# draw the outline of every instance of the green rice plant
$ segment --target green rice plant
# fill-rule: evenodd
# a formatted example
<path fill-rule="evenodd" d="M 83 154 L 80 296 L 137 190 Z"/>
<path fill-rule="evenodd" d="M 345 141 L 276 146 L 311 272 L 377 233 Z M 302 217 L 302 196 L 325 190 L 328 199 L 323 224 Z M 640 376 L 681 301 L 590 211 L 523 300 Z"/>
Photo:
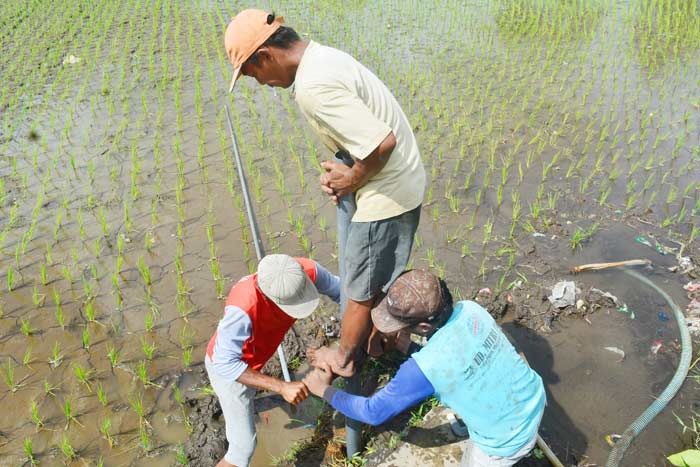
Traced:
<path fill-rule="evenodd" d="M 492 219 L 488 219 L 484 224 L 482 245 L 486 245 L 491 239 L 492 232 L 493 228 L 493 221 Z"/>
<path fill-rule="evenodd" d="M 145 420 L 145 409 L 143 403 L 143 393 L 134 393 L 129 396 L 129 403 L 132 409 L 139 419 L 140 423 L 143 423 Z"/>
<path fill-rule="evenodd" d="M 599 224 L 596 222 L 587 229 L 582 229 L 577 227 L 573 235 L 570 243 L 572 250 L 576 250 L 581 244 L 583 242 L 591 237 L 598 229 Z"/>
<path fill-rule="evenodd" d="M 140 256 L 137 265 L 137 267 L 146 286 L 150 289 L 152 283 L 152 279 L 149 267 L 145 262 L 143 256 Z"/>
<path fill-rule="evenodd" d="M 102 407 L 106 407 L 109 402 L 107 399 L 107 394 L 102 386 L 102 383 L 98 383 L 97 388 L 97 399 L 102 405 Z"/>
<path fill-rule="evenodd" d="M 61 443 L 59 447 L 63 455 L 67 461 L 72 461 L 78 457 L 77 453 L 70 443 L 67 437 L 64 435 L 62 439 Z"/>
<path fill-rule="evenodd" d="M 107 345 L 107 356 L 110 363 L 112 369 L 114 369 L 120 362 L 120 354 L 119 350 L 115 349 L 113 345 L 110 343 L 108 344 Z"/>
<path fill-rule="evenodd" d="M 92 371 L 84 368 L 80 365 L 76 363 L 73 367 L 74 374 L 78 380 L 80 382 L 84 384 L 88 390 L 88 392 L 92 393 L 92 388 L 90 382 L 92 375 Z"/>
<path fill-rule="evenodd" d="M 32 439 L 27 437 L 23 442 L 23 446 L 24 452 L 27 458 L 27 462 L 29 462 L 31 466 L 39 465 L 35 457 L 34 458 Z"/>
<path fill-rule="evenodd" d="M 13 270 L 12 266 L 8 266 L 7 273 L 6 282 L 7 280 L 7 290 L 8 292 L 12 292 L 14 288 L 15 284 L 14 270 Z"/>
<path fill-rule="evenodd" d="M 177 446 L 175 459 L 178 465 L 185 467 L 189 465 L 189 460 L 187 454 L 186 454 L 184 445 L 180 442 Z"/>
<path fill-rule="evenodd" d="M 148 360 L 152 360 L 154 356 L 155 351 L 157 347 L 155 343 L 149 343 L 147 338 L 144 336 L 142 336 L 141 339 L 142 350 L 147 359 Z"/>
<path fill-rule="evenodd" d="M 104 237 L 108 237 L 110 234 L 110 228 L 107 222 L 106 214 L 103 206 L 102 205 L 98 207 L 97 218 L 101 228 L 102 233 Z"/>
<path fill-rule="evenodd" d="M 154 326 L 155 317 L 157 313 L 151 310 L 144 314 L 144 327 L 147 332 L 151 332 L 153 330 Z"/>
<path fill-rule="evenodd" d="M 60 347 L 60 343 L 57 341 L 55 341 L 52 350 L 51 356 L 48 361 L 48 362 L 52 368 L 56 368 L 62 363 L 63 357 Z"/>
<path fill-rule="evenodd" d="M 109 445 L 110 448 L 112 448 L 114 444 L 114 440 L 110 432 L 112 424 L 110 417 L 105 417 L 102 421 L 100 425 L 100 432 Z"/>
<path fill-rule="evenodd" d="M 55 317 L 58 324 L 63 329 L 65 329 L 65 320 L 62 307 L 61 300 L 61 296 L 57 289 L 53 287 L 53 294 L 55 306 Z"/>
<path fill-rule="evenodd" d="M 38 285 L 35 283 L 33 287 L 32 294 L 32 302 L 36 308 L 39 308 L 43 306 L 45 299 L 45 295 L 39 293 Z"/>
<path fill-rule="evenodd" d="M 33 360 L 32 355 L 32 350 L 31 346 L 28 346 L 25 351 L 22 361 L 23 365 L 31 369 L 30 363 L 31 364 Z"/>
<path fill-rule="evenodd" d="M 3 376 L 4 381 L 9 391 L 13 393 L 22 387 L 15 379 L 15 367 L 12 359 L 8 356 L 7 365 L 1 369 Z"/>
<path fill-rule="evenodd" d="M 73 282 L 73 270 L 64 264 L 62 267 L 61 265 L 61 274 L 68 284 L 72 284 Z"/>
<path fill-rule="evenodd" d="M 48 279 L 47 268 L 46 264 L 42 262 L 40 265 L 40 277 L 42 285 L 46 286 L 48 283 Z"/>
<path fill-rule="evenodd" d="M 95 315 L 95 308 L 94 301 L 90 300 L 85 303 L 85 309 L 84 309 L 87 322 L 89 323 L 92 322 L 96 322 Z"/>
<path fill-rule="evenodd" d="M 35 330 L 31 325 L 29 318 L 23 318 L 21 322 L 21 332 L 27 337 L 28 337 L 34 333 L 35 333 Z"/>
<path fill-rule="evenodd" d="M 139 436 L 140 444 L 142 448 L 145 452 L 149 452 L 151 448 L 151 441 L 149 433 L 147 428 L 145 424 L 141 424 L 139 428 Z"/>
<path fill-rule="evenodd" d="M 183 365 L 185 368 L 189 368 L 192 362 L 192 358 L 193 348 L 192 346 L 186 346 L 182 351 L 182 359 Z"/>
<path fill-rule="evenodd" d="M 63 412 L 66 423 L 64 430 L 67 430 L 69 426 L 71 421 L 74 422 L 80 426 L 83 427 L 83 426 L 77 419 L 72 406 L 72 402 L 70 399 L 66 398 L 62 407 Z"/>
<path fill-rule="evenodd" d="M 37 430 L 41 429 L 44 425 L 44 423 L 40 415 L 39 411 L 38 406 L 35 400 L 32 400 L 30 411 L 31 415 L 32 422 L 33 422 Z"/>
<path fill-rule="evenodd" d="M 156 387 L 160 387 L 160 386 L 152 382 L 148 373 L 147 362 L 146 360 L 142 360 L 136 365 L 135 373 L 137 377 L 145 387 L 152 386 Z"/>

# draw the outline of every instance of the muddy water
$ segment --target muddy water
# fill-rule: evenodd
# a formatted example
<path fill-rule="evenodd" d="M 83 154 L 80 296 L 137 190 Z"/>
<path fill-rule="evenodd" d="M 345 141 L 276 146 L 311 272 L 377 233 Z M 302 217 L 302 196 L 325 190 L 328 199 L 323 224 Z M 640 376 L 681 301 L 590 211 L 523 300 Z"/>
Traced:
<path fill-rule="evenodd" d="M 547 386 L 549 402 L 542 426 L 542 432 L 558 454 L 570 461 L 585 459 L 599 465 L 604 463 L 610 450 L 605 440 L 606 435 L 623 432 L 668 384 L 678 364 L 680 352 L 678 329 L 669 306 L 656 292 L 620 271 L 607 271 L 568 276 L 562 273 L 561 278 L 575 280 L 611 292 L 635 312 L 635 320 L 628 314 L 613 311 L 589 315 L 590 324 L 583 320 L 562 320 L 555 326 L 553 334 L 543 336 L 524 328 L 506 324 L 506 329 L 518 347 L 523 350 L 531 364 L 542 376 Z M 678 277 L 665 271 L 663 265 L 672 261 L 633 241 L 635 230 L 617 227 L 601 233 L 594 242 L 573 260 L 564 260 L 562 266 L 634 258 L 650 258 L 654 263 L 653 269 L 642 268 L 643 272 L 670 295 L 682 308 L 686 302 Z M 624 465 L 664 466 L 664 456 L 676 449 L 679 443 L 678 426 L 672 413 L 685 413 L 698 402 L 695 384 L 689 381 L 665 411 L 652 422 L 627 452 Z M 624 359 L 604 347 L 614 347 L 626 353 Z M 670 317 L 669 322 L 659 318 L 659 311 Z M 558 260 L 555 254 L 546 256 L 553 261 Z M 662 344 L 660 349 L 653 349 L 658 342 Z"/>

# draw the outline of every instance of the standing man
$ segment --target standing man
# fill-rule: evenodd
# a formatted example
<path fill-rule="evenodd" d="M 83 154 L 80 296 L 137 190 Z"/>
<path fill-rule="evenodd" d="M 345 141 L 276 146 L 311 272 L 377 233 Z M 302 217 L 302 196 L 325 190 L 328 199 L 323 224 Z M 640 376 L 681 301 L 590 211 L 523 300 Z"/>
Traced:
<path fill-rule="evenodd" d="M 518 354 L 489 313 L 476 302 L 460 301 L 453 308 L 451 295 L 443 282 L 433 275 L 419 270 L 412 270 L 399 277 L 392 285 L 387 295 L 371 313 L 375 329 L 368 342 L 368 353 L 375 356 L 394 348 L 407 353 L 412 333 L 427 337 L 429 342 L 402 365 L 395 376 L 385 387 L 369 398 L 349 394 L 330 386 L 332 375 L 331 368 L 317 369 L 303 380 L 311 392 L 325 400 L 345 415 L 372 425 L 378 425 L 433 395 L 457 413 L 466 424 L 470 435 L 461 465 L 465 467 L 504 467 L 513 465 L 533 449 L 546 401 L 544 387 L 540 377 Z"/>
<path fill-rule="evenodd" d="M 298 404 L 308 396 L 308 390 L 302 382 L 288 382 L 260 373 L 262 368 L 282 342 L 286 333 L 296 320 L 309 316 L 319 305 L 319 292 L 338 302 L 340 293 L 339 279 L 313 260 L 272 253 L 259 262 L 257 273 L 244 277 L 232 287 L 227 299 L 223 317 L 220 321 L 207 347 L 205 365 L 212 386 L 219 400 L 223 412 L 228 443 L 228 451 L 216 467 L 248 467 L 256 445 L 253 401 L 256 389 L 262 389 L 280 394 L 289 403 Z"/>
<path fill-rule="evenodd" d="M 336 204 L 343 199 L 356 202 L 343 212 L 339 211 L 338 237 L 344 314 L 342 318 L 340 344 L 337 350 L 322 347 L 311 354 L 316 364 L 327 363 L 337 375 L 350 376 L 356 371 L 355 361 L 360 358 L 371 329 L 370 310 L 377 296 L 385 291 L 406 267 L 419 220 L 426 179 L 417 143 L 405 114 L 387 87 L 369 70 L 346 53 L 311 41 L 303 41 L 293 29 L 283 26 L 283 19 L 261 10 L 248 9 L 241 12 L 229 23 L 225 35 L 226 52 L 234 68 L 231 91 L 240 75 L 254 77 L 260 84 L 286 88 L 294 86 L 293 93 L 302 113 L 314 131 L 332 152 L 346 154 L 347 164 L 334 161 L 322 162 L 321 187 Z"/>

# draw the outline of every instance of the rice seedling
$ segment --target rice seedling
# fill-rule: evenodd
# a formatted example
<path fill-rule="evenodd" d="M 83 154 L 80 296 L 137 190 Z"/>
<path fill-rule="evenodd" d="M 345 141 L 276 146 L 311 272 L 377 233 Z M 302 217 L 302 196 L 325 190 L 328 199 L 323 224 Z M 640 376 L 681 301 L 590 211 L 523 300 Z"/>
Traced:
<path fill-rule="evenodd" d="M 148 372 L 147 361 L 145 360 L 140 360 L 135 369 L 135 373 L 137 377 L 145 387 L 153 386 L 154 387 L 161 387 L 156 384 L 151 380 Z"/>
<path fill-rule="evenodd" d="M 105 417 L 100 424 L 100 432 L 102 436 L 107 442 L 111 449 L 114 445 L 114 439 L 110 432 L 112 425 L 111 419 L 109 417 Z"/>
<path fill-rule="evenodd" d="M 98 383 L 97 389 L 96 392 L 98 400 L 103 407 L 105 407 L 108 405 L 108 401 L 106 393 L 101 383 Z"/>
<path fill-rule="evenodd" d="M 146 337 L 142 336 L 141 340 L 142 350 L 147 360 L 152 360 L 154 356 L 155 351 L 157 347 L 155 343 L 150 343 Z"/>
<path fill-rule="evenodd" d="M 576 249 L 582 245 L 580 244 L 590 238 L 598 229 L 599 223 L 594 223 L 587 229 L 582 229 L 577 227 L 572 236 L 570 243 L 572 250 L 577 250 Z"/>
<path fill-rule="evenodd" d="M 35 400 L 32 400 L 30 411 L 32 421 L 35 426 L 37 431 L 43 428 L 44 424 L 43 420 L 40 415 L 38 406 Z"/>
<path fill-rule="evenodd" d="M 84 368 L 78 364 L 74 364 L 73 367 L 74 374 L 80 383 L 84 384 L 88 390 L 89 393 L 92 393 L 92 387 L 90 383 L 90 380 L 92 376 L 92 371 Z"/>
<path fill-rule="evenodd" d="M 66 398 L 63 403 L 62 408 L 63 413 L 66 423 L 64 430 L 67 430 L 71 422 L 75 423 L 82 427 L 84 426 L 78 421 L 74 412 L 72 402 L 70 399 Z"/>
<path fill-rule="evenodd" d="M 27 347 L 23 356 L 22 361 L 23 366 L 27 367 L 31 369 L 30 363 L 31 364 L 33 360 L 32 349 L 31 347 Z"/>
<path fill-rule="evenodd" d="M 15 280 L 14 271 L 12 267 L 13 266 L 8 266 L 6 279 L 7 285 L 7 290 L 8 292 L 12 292 L 14 288 L 15 284 Z"/>
<path fill-rule="evenodd" d="M 140 256 L 137 265 L 137 267 L 145 284 L 149 290 L 152 284 L 152 279 L 149 267 L 145 263 L 143 256 Z"/>
<path fill-rule="evenodd" d="M 114 369 L 120 362 L 120 352 L 116 349 L 114 347 L 110 342 L 107 346 L 107 356 L 110 363 L 111 368 Z"/>
<path fill-rule="evenodd" d="M 14 362 L 8 356 L 7 365 L 1 368 L 2 373 L 4 382 L 7 387 L 9 391 L 13 393 L 20 389 L 23 385 L 17 382 L 15 378 L 15 367 Z"/>
<path fill-rule="evenodd" d="M 72 461 L 78 457 L 77 453 L 70 443 L 67 437 L 64 435 L 59 446 L 60 449 L 66 461 Z"/>
<path fill-rule="evenodd" d="M 23 442 L 23 446 L 24 452 L 30 465 L 34 466 L 38 464 L 33 452 L 33 444 L 31 438 L 25 438 Z"/>
<path fill-rule="evenodd" d="M 56 321 L 61 328 L 65 330 L 65 319 L 62 306 L 60 292 L 55 288 L 53 288 L 53 295 L 55 307 L 55 315 Z"/>
<path fill-rule="evenodd" d="M 21 327 L 20 329 L 23 335 L 27 337 L 35 333 L 35 329 L 32 326 L 29 320 L 29 318 L 23 318 L 21 322 Z"/>
<path fill-rule="evenodd" d="M 52 350 L 51 356 L 48 361 L 49 365 L 53 368 L 59 367 L 63 360 L 63 354 L 61 353 L 60 344 L 58 341 L 55 341 Z"/>

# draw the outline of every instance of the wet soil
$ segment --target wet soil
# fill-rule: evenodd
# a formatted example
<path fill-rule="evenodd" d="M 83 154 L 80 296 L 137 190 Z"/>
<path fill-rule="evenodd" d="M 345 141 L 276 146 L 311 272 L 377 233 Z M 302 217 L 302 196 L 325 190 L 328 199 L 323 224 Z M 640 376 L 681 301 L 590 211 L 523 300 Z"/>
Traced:
<path fill-rule="evenodd" d="M 571 275 L 571 264 L 560 264 L 558 254 L 569 247 L 565 238 L 554 238 L 549 233 L 546 238 L 535 236 L 533 246 L 525 246 L 524 257 L 517 265 L 524 273 L 505 290 L 498 291 L 489 287 L 475 288 L 468 298 L 478 301 L 500 322 L 508 336 L 543 378 L 547 389 L 548 403 L 540 433 L 566 465 L 604 464 L 610 449 L 605 436 L 623 432 L 627 425 L 638 416 L 665 387 L 678 364 L 680 352 L 679 335 L 668 304 L 654 292 L 617 269 Z M 440 429 L 428 424 L 412 428 L 407 425 L 410 413 L 406 413 L 378 428 L 368 428 L 364 435 L 373 453 L 367 455 L 370 465 L 392 465 L 393 456 L 403 459 L 413 450 L 400 447 L 406 444 L 422 447 L 427 438 L 433 444 L 420 455 L 432 458 L 460 458 L 459 440 L 444 426 Z M 637 268 L 661 286 L 683 307 L 687 301 L 681 286 L 690 276 L 671 272 L 673 260 L 628 240 L 635 231 L 630 227 L 605 227 L 579 254 L 578 264 L 642 257 L 652 259 L 652 266 Z M 700 405 L 694 382 L 689 380 L 671 404 L 632 445 L 625 458 L 626 465 L 652 466 L 664 465 L 664 455 L 682 446 L 673 413 Z M 304 445 L 296 445 L 294 458 L 284 460 L 281 465 L 324 465 L 342 456 L 343 418 L 326 408 L 321 411 L 324 421 L 308 431 Z M 389 379 L 405 357 L 392 355 L 366 364 L 365 393 L 369 394 Z M 310 344 L 317 345 L 324 323 L 298 322 L 284 346 L 292 353 Z M 559 279 L 575 282 L 576 294 L 573 304 L 562 308 L 554 307 L 548 298 Z M 276 429 L 267 427 L 268 436 L 275 438 L 285 432 L 282 422 Z M 517 465 L 547 465 L 533 456 Z M 208 410 L 216 411 L 216 404 L 204 401 Z M 255 456 L 260 466 L 271 459 Z M 195 463 L 200 455 L 194 450 L 189 452 Z M 607 257 L 604 251 L 615 251 L 615 258 Z M 437 461 L 423 465 L 444 465 Z"/>

